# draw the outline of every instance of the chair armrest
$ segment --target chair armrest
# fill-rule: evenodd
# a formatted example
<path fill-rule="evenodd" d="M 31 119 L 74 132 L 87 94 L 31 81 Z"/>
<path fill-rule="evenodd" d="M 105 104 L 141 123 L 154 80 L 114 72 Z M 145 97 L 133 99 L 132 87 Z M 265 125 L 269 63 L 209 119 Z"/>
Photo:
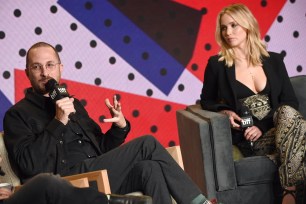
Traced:
<path fill-rule="evenodd" d="M 81 179 L 71 180 L 69 181 L 74 187 L 83 188 L 89 187 L 89 183 L 88 178 L 79 178 Z"/>
<path fill-rule="evenodd" d="M 98 170 L 100 171 L 95 171 L 79 174 L 63 177 L 61 177 L 69 181 L 83 178 L 87 178 L 89 182 L 95 181 L 97 183 L 98 191 L 106 194 L 110 194 L 111 192 L 110 186 L 108 178 L 107 170 Z"/>
<path fill-rule="evenodd" d="M 198 105 L 191 105 L 186 108 L 186 110 L 177 110 L 177 117 L 178 129 L 182 154 L 184 162 L 185 170 L 200 187 L 202 191 L 210 197 L 216 197 L 215 191 L 223 191 L 237 188 L 236 178 L 233 158 L 232 155 L 232 143 L 230 125 L 227 117 L 222 114 L 204 110 Z"/>
<path fill-rule="evenodd" d="M 107 170 L 97 170 L 99 171 L 95 171 L 78 174 L 72 175 L 70 176 L 60 177 L 68 181 L 75 187 L 81 188 L 90 187 L 89 182 L 93 182 L 93 181 L 97 183 L 98 191 L 107 194 L 111 194 L 110 186 L 108 178 Z M 23 185 L 18 185 L 14 187 L 14 192 L 18 191 Z"/>
<path fill-rule="evenodd" d="M 215 168 L 216 176 L 217 187 L 218 191 L 233 189 L 237 188 L 237 184 L 232 150 L 233 150 L 231 131 L 229 119 L 226 115 L 220 113 L 204 110 L 202 109 L 200 105 L 192 105 L 188 106 L 186 110 L 196 115 L 200 118 L 206 121 L 209 125 L 209 134 L 211 145 Z"/>
<path fill-rule="evenodd" d="M 0 164 L 2 169 L 5 174 L 5 175 L 0 177 L 0 182 L 3 183 L 10 183 L 14 186 L 19 186 L 20 184 L 20 180 L 16 175 L 13 170 L 9 161 L 8 155 L 5 144 L 4 143 L 4 132 L 1 131 L 0 134 L 0 156 L 2 160 Z"/>

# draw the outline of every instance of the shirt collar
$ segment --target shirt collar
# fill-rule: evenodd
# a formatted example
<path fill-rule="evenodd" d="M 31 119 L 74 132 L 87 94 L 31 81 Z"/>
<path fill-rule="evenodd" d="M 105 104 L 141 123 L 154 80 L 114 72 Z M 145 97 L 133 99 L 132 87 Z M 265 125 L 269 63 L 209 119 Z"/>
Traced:
<path fill-rule="evenodd" d="M 52 102 L 51 98 L 49 97 L 44 96 L 33 91 L 33 88 L 27 88 L 26 91 L 25 98 L 38 106 L 42 108 L 46 108 L 47 105 L 51 102 Z"/>

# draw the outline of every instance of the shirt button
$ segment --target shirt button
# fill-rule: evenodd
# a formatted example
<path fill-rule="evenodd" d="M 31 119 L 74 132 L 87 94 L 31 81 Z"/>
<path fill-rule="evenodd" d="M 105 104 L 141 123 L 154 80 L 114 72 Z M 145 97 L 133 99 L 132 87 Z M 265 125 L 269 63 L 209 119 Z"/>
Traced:
<path fill-rule="evenodd" d="M 63 142 L 61 139 L 59 142 L 62 146 Z"/>
<path fill-rule="evenodd" d="M 61 161 L 64 165 L 66 162 L 66 160 L 64 159 Z"/>
<path fill-rule="evenodd" d="M 61 137 L 64 137 L 64 133 L 60 134 L 63 136 Z"/>
<path fill-rule="evenodd" d="M 83 142 L 80 140 L 78 140 L 78 143 L 81 144 Z"/>

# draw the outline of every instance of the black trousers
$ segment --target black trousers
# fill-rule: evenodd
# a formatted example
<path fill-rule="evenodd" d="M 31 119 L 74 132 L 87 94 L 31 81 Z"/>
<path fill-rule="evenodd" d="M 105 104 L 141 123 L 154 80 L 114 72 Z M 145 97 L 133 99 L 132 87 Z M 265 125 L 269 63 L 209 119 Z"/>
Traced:
<path fill-rule="evenodd" d="M 143 136 L 133 140 L 98 157 L 86 160 L 71 170 L 71 174 L 81 173 L 96 170 L 107 169 L 112 193 L 120 194 L 124 194 L 136 191 L 140 191 L 153 198 L 153 203 L 160 204 L 171 204 L 171 194 L 178 204 L 190 204 L 193 199 L 202 193 L 190 178 L 181 168 L 162 145 L 152 136 Z"/>
<path fill-rule="evenodd" d="M 99 192 L 95 189 L 91 188 L 78 188 L 74 187 L 68 182 L 60 177 L 49 174 L 39 174 L 31 179 L 22 187 L 9 198 L 3 201 L 4 204 L 67 204 L 71 203 L 76 204 L 107 204 L 108 202 L 106 195 Z"/>

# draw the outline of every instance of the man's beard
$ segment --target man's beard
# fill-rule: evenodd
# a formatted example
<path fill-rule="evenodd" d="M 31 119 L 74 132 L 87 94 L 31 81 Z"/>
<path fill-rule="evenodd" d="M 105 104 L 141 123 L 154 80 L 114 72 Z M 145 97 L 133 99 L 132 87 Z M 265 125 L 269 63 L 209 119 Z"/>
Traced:
<path fill-rule="evenodd" d="M 35 92 L 41 95 L 43 95 L 48 94 L 48 93 L 43 85 L 42 86 L 37 84 L 32 84 L 32 87 L 34 91 Z"/>

